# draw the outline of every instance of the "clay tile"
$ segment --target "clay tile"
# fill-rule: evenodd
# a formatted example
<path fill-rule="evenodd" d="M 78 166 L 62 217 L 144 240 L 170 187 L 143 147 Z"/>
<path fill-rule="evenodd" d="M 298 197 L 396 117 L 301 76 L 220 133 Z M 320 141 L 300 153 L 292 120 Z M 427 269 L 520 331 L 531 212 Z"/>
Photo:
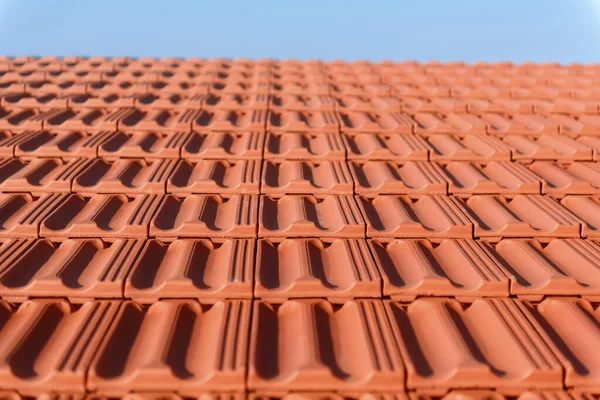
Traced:
<path fill-rule="evenodd" d="M 153 239 L 147 241 L 132 270 L 126 281 L 125 296 L 141 302 L 154 302 L 164 298 L 200 298 L 203 302 L 226 298 L 252 298 L 252 276 L 256 241 L 249 239 L 226 239 L 220 244 L 207 239 L 178 239 L 171 243 L 164 243 Z"/>
<path fill-rule="evenodd" d="M 400 194 L 414 196 L 429 194 L 445 195 L 447 191 L 447 181 L 443 171 L 437 164 L 426 162 L 417 162 L 411 161 L 401 164 L 391 161 L 368 161 L 364 163 L 352 162 L 348 163 L 355 183 L 355 193 L 369 197 L 375 197 L 381 194 Z"/>
<path fill-rule="evenodd" d="M 484 165 L 472 162 L 454 161 L 443 167 L 443 171 L 449 184 L 448 190 L 450 194 L 465 196 L 469 196 L 475 194 L 503 194 L 507 195 L 524 194 L 540 194 L 542 186 L 542 179 L 522 165 L 517 163 L 492 161 Z"/>
<path fill-rule="evenodd" d="M 281 159 L 295 160 L 304 159 L 324 159 L 337 160 L 345 158 L 345 149 L 339 133 L 329 133 L 325 134 L 317 132 L 313 133 L 270 132 L 268 132 L 266 138 L 264 159 L 274 160 Z"/>
<path fill-rule="evenodd" d="M 294 82 L 281 82 L 281 83 L 272 84 L 271 93 L 275 95 L 280 94 L 314 95 L 331 95 L 331 86 L 329 83 L 321 82 L 308 82 L 304 83 Z"/>
<path fill-rule="evenodd" d="M 562 116 L 554 116 L 553 118 L 561 123 L 562 130 L 561 132 L 568 136 L 591 135 L 597 136 L 600 135 L 600 116 L 596 115 L 583 115 L 575 119 Z"/>
<path fill-rule="evenodd" d="M 403 390 L 405 373 L 400 357 L 396 331 L 392 330 L 384 311 L 382 304 L 379 300 L 360 300 L 348 301 L 338 308 L 323 300 L 290 300 L 279 306 L 262 301 L 254 302 L 252 331 L 250 342 L 248 377 L 248 386 L 252 389 L 302 390 L 309 386 L 314 390 L 351 390 L 398 391 Z M 344 365 L 344 371 L 337 366 Z"/>
<path fill-rule="evenodd" d="M 329 195 L 342 194 L 353 195 L 353 181 L 346 164 L 341 161 L 298 161 L 294 160 L 274 161 L 266 160 L 263 166 L 261 192 L 270 195 L 299 194 L 313 194 L 318 197 L 323 197 Z"/>
<path fill-rule="evenodd" d="M 27 245 L 11 241 L 2 245 L 7 251 L 10 247 L 11 256 L 0 258 L 2 272 L 0 276 L 0 294 L 4 298 L 13 301 L 23 301 L 28 298 L 43 297 L 67 297 L 72 302 L 77 303 L 96 298 L 122 298 L 124 281 L 143 245 L 143 241 L 129 240 L 118 240 L 111 244 L 105 244 L 100 239 L 83 240 L 69 239 L 62 243 L 53 243 L 47 240 L 36 240 Z"/>
<path fill-rule="evenodd" d="M 342 136 L 345 146 L 348 152 L 348 159 L 359 161 L 373 161 L 378 160 L 402 162 L 409 161 L 428 161 L 431 148 L 422 137 L 414 135 L 393 133 L 389 134 L 382 133 L 378 134 L 368 133 L 343 133 Z"/>
<path fill-rule="evenodd" d="M 593 153 L 593 160 L 596 161 L 600 160 L 600 137 L 588 136 L 582 136 L 577 139 L 577 143 L 581 144 L 591 149 Z"/>
<path fill-rule="evenodd" d="M 3 222 L 0 231 L 0 237 L 9 238 L 34 238 L 38 237 L 41 223 L 51 212 L 56 207 L 63 203 L 68 195 L 61 194 L 48 194 L 38 198 L 30 195 L 31 194 L 0 194 L 0 214 Z"/>
<path fill-rule="evenodd" d="M 69 193 L 74 178 L 78 176 L 91 162 L 85 159 L 74 159 L 69 162 L 64 162 L 60 159 L 34 159 L 30 161 L 15 159 L 5 159 L 0 162 L 0 189 L 3 192 L 27 192 L 37 196 L 47 193 Z"/>
<path fill-rule="evenodd" d="M 136 98 L 132 96 L 123 96 L 112 93 L 110 94 L 104 94 L 99 96 L 95 96 L 87 94 L 76 94 L 65 96 L 64 98 L 67 103 L 68 108 L 72 110 L 91 109 L 95 108 L 104 109 L 111 109 L 128 108 L 133 107 Z"/>
<path fill-rule="evenodd" d="M 579 219 L 551 198 L 539 195 L 517 195 L 512 199 L 508 199 L 501 196 L 476 196 L 469 198 L 464 204 L 475 226 L 475 236 L 492 240 L 507 237 L 535 237 L 540 240 L 546 240 L 552 238 L 560 238 L 579 237 L 581 226 Z"/>
<path fill-rule="evenodd" d="M 131 96 L 115 94 L 103 94 L 96 96 L 85 94 L 76 94 L 74 95 L 70 95 L 64 99 L 66 99 L 68 107 L 73 110 L 88 109 L 110 109 L 133 108 L 136 99 L 135 96 Z"/>
<path fill-rule="evenodd" d="M 452 296 L 468 302 L 481 297 L 509 297 L 509 283 L 504 266 L 491 248 L 481 242 L 469 239 L 445 240 L 438 244 L 423 239 L 413 240 L 404 240 L 398 239 L 385 244 L 369 239 L 369 246 L 376 260 L 383 279 L 383 295 L 402 301 L 414 301 L 415 298 L 423 296 Z"/>
<path fill-rule="evenodd" d="M 252 195 L 233 195 L 228 198 L 224 198 L 217 194 L 211 195 L 190 195 L 184 198 L 179 198 L 172 195 L 166 195 L 150 225 L 150 235 L 165 240 L 180 237 L 242 238 L 256 238 L 258 203 L 258 196 Z"/>
<path fill-rule="evenodd" d="M 562 196 L 570 194 L 595 194 L 600 193 L 600 167 L 596 163 L 588 162 L 577 162 L 567 165 L 560 165 L 556 163 L 541 161 L 536 161 L 529 168 L 543 179 L 542 193 L 557 196 Z"/>
<path fill-rule="evenodd" d="M 417 199 L 412 199 L 407 196 L 380 195 L 371 200 L 361 196 L 357 196 L 358 203 L 367 223 L 367 237 L 388 240 L 393 238 L 414 237 L 426 237 L 435 239 L 446 238 L 473 238 L 473 226 L 459 202 L 454 197 L 436 196 L 421 196 Z"/>
<path fill-rule="evenodd" d="M 381 281 L 376 265 L 365 240 L 348 240 L 336 239 L 330 244 L 318 239 L 286 239 L 278 244 L 264 239 L 258 241 L 258 247 L 255 278 L 255 296 L 275 302 L 291 298 L 327 297 L 330 301 L 341 302 L 346 299 L 360 297 L 381 297 Z"/>
<path fill-rule="evenodd" d="M 546 244 L 533 239 L 504 239 L 495 246 L 496 251 L 509 266 L 506 271 L 511 281 L 511 294 L 534 300 L 541 300 L 543 296 L 558 295 L 569 295 L 589 297 L 595 299 L 600 298 L 600 288 L 595 277 L 600 275 L 600 246 L 592 241 L 586 241 L 579 239 L 555 239 Z"/>
<path fill-rule="evenodd" d="M 229 110 L 202 111 L 191 118 L 192 126 L 193 130 L 229 131 L 264 131 L 266 122 L 266 110 L 249 109 L 247 110 L 240 109 L 235 111 Z"/>
<path fill-rule="evenodd" d="M 192 133 L 187 132 L 165 133 L 167 132 L 142 132 L 120 131 L 113 134 L 98 145 L 98 156 L 107 160 L 112 160 L 122 158 L 166 159 L 176 159 L 180 158 L 181 149 Z"/>
<path fill-rule="evenodd" d="M 260 93 L 258 94 L 253 93 L 243 94 L 222 94 L 210 94 L 203 98 L 202 103 L 203 109 L 207 109 L 212 108 L 226 110 L 251 109 L 257 109 L 266 110 L 269 102 L 269 95 Z"/>
<path fill-rule="evenodd" d="M 456 112 L 463 113 L 467 111 L 467 105 L 468 103 L 461 99 L 449 98 L 422 98 L 411 97 L 402 99 L 402 111 L 411 115 L 418 113 L 439 113 L 444 114 Z"/>
<path fill-rule="evenodd" d="M 139 195 L 131 199 L 122 194 L 118 195 L 108 195 L 98 194 L 86 199 L 79 195 L 74 194 L 67 197 L 60 205 L 52 210 L 47 218 L 42 221 L 40 228 L 40 236 L 47 238 L 59 240 L 69 238 L 85 238 L 96 237 L 111 240 L 122 238 L 147 238 L 150 221 L 162 198 L 158 195 Z"/>
<path fill-rule="evenodd" d="M 475 299 L 471 305 L 463 305 L 453 299 L 418 299 L 407 305 L 396 302 L 384 302 L 392 325 L 399 334 L 402 357 L 407 366 L 407 387 L 411 389 L 424 390 L 473 387 L 475 381 L 478 389 L 484 388 L 520 392 L 527 388 L 562 389 L 562 368 L 552 351 L 536 333 L 531 324 L 523 316 L 521 303 L 511 299 Z M 488 334 L 483 335 L 480 330 L 484 325 Z M 481 358 L 480 348 L 486 354 Z M 440 359 L 440 354 L 447 355 Z"/>
<path fill-rule="evenodd" d="M 203 161 L 193 162 L 183 161 L 177 165 L 174 171 L 169 177 L 167 181 L 167 192 L 182 196 L 193 193 L 200 194 L 218 193 L 223 194 L 259 194 L 260 172 L 260 160 L 240 160 L 236 161 L 214 160 L 201 160 Z"/>
<path fill-rule="evenodd" d="M 18 131 L 42 129 L 42 118 L 36 118 L 40 113 L 32 109 L 26 109 L 22 110 L 18 109 L 10 109 L 0 108 L 0 130 L 5 130 Z"/>
<path fill-rule="evenodd" d="M 24 302 L 7 320 L 0 334 L 0 357 L 2 361 L 0 377 L 0 383 L 4 388 L 11 387 L 24 394 L 37 395 L 53 391 L 60 392 L 84 393 L 88 369 L 97 348 L 105 337 L 107 331 L 121 306 L 118 301 L 101 301 L 87 302 L 79 308 L 72 308 L 67 301 L 37 300 Z M 36 365 L 35 373 L 28 373 L 24 366 L 32 367 Z"/>
<path fill-rule="evenodd" d="M 492 390 L 474 389 L 453 389 L 442 395 L 434 394 L 430 394 L 428 390 L 412 392 L 409 395 L 411 400 L 506 400 L 510 396 L 505 396 L 498 392 Z M 520 400 L 549 400 L 553 399 L 566 400 L 572 400 L 567 392 L 557 391 L 536 391 L 518 392 L 521 393 L 517 399 Z M 547 398 L 543 396 L 547 394 Z"/>
<path fill-rule="evenodd" d="M 372 96 L 350 95 L 338 95 L 335 99 L 335 105 L 337 110 L 342 113 L 355 112 L 369 113 L 372 112 L 387 112 L 396 113 L 401 111 L 402 107 L 400 100 L 386 95 Z"/>
<path fill-rule="evenodd" d="M 322 199 L 318 199 L 314 196 L 306 195 L 285 195 L 279 198 L 273 198 L 269 196 L 261 196 L 261 200 L 259 220 L 259 237 L 265 237 L 274 240 L 278 240 L 288 237 L 318 237 L 324 239 L 335 238 L 364 238 L 365 232 L 365 224 L 360 212 L 352 196 L 340 196 L 330 195 Z"/>
<path fill-rule="evenodd" d="M 335 133 L 339 132 L 339 121 L 337 115 L 332 111 L 302 111 L 286 110 L 278 112 L 270 112 L 267 124 L 267 130 L 272 131 L 313 132 L 330 132 Z"/>
<path fill-rule="evenodd" d="M 125 194 L 129 195 L 142 194 L 165 194 L 167 181 L 177 166 L 177 160 L 157 160 L 150 162 L 142 160 L 134 160 L 120 159 L 112 162 L 101 159 L 96 159 L 82 172 L 73 181 L 73 192 L 84 194 Z"/>
<path fill-rule="evenodd" d="M 484 134 L 486 131 L 486 123 L 476 116 L 471 114 L 463 113 L 450 113 L 446 115 L 430 113 L 418 113 L 413 116 L 416 122 L 415 128 L 415 132 L 426 135 L 440 133 L 449 134 Z"/>
<path fill-rule="evenodd" d="M 341 121 L 341 130 L 344 132 L 355 132 L 359 133 L 366 132 L 372 132 L 377 133 L 384 132 L 413 133 L 415 123 L 410 116 L 397 112 L 390 112 L 380 111 L 378 112 L 342 112 L 338 113 Z"/>
<path fill-rule="evenodd" d="M 333 111 L 335 107 L 335 98 L 328 95 L 312 95 L 290 94 L 280 94 L 269 96 L 269 109 L 278 112 L 286 110 L 303 111 L 309 112 L 312 111 Z"/>
<path fill-rule="evenodd" d="M 244 301 L 219 301 L 212 305 L 201 304 L 196 301 L 159 301 L 146 308 L 132 302 L 125 302 L 120 309 L 97 352 L 88 374 L 88 389 L 115 396 L 122 396 L 132 391 L 146 392 L 170 391 L 177 386 L 177 392 L 183 396 L 194 396 L 209 391 L 225 390 L 243 392 L 245 386 L 246 352 L 247 354 L 251 303 Z"/>
<path fill-rule="evenodd" d="M 531 137 L 520 135 L 509 135 L 502 138 L 502 141 L 512 148 L 512 156 L 514 160 L 522 160 L 526 161 L 537 160 L 554 160 L 563 162 L 567 162 L 581 160 L 592 160 L 592 149 L 584 144 L 579 143 L 572 139 L 564 136 L 554 135 L 531 136 Z"/>
<path fill-rule="evenodd" d="M 534 105 L 540 102 L 534 103 L 533 101 L 509 99 L 471 99 L 466 101 L 468 104 L 468 111 L 473 114 L 482 115 L 488 113 L 510 114 L 514 113 L 529 114 L 533 114 L 536 109 Z"/>
<path fill-rule="evenodd" d="M 207 159 L 247 160 L 262 159 L 262 151 L 265 140 L 265 133 L 261 132 L 245 132 L 195 132 L 184 142 L 181 152 L 182 158 L 197 161 Z"/>
<path fill-rule="evenodd" d="M 433 161 L 443 162 L 460 161 L 476 161 L 480 162 L 501 161 L 511 161 L 511 148 L 497 138 L 485 135 L 473 135 L 457 136 L 441 134 L 427 136 L 427 144 L 431 148 L 430 159 Z"/>
<path fill-rule="evenodd" d="M 596 356 L 600 343 L 598 337 L 600 323 L 597 306 L 586 300 L 574 298 L 548 298 L 536 306 L 528 304 L 524 307 L 525 315 L 529 321 L 552 350 L 565 369 L 564 381 L 566 386 L 570 387 L 593 388 L 599 384 L 597 360 Z"/>
<path fill-rule="evenodd" d="M 565 114 L 571 116 L 579 116 L 587 114 L 598 115 L 600 101 L 593 101 L 566 99 L 556 99 L 552 98 L 551 100 L 539 100 L 534 103 L 535 113 L 551 115 L 553 113 Z"/>
<path fill-rule="evenodd" d="M 32 95 L 24 93 L 18 93 L 10 94 L 1 95 L 0 102 L 1 105 L 7 108 L 32 109 L 37 109 L 41 111 L 48 111 L 54 109 L 62 109 L 67 108 L 68 100 L 68 96 L 59 96 L 55 94 L 48 94 Z"/>
<path fill-rule="evenodd" d="M 497 135 L 516 134 L 533 135 L 558 134 L 561 126 L 556 122 L 539 115 L 514 114 L 510 116 L 502 116 L 498 114 L 487 113 L 482 115 L 482 119 L 488 124 L 489 133 Z"/>
<path fill-rule="evenodd" d="M 97 156 L 98 146 L 111 138 L 115 133 L 111 131 L 100 131 L 92 134 L 79 131 L 67 131 L 63 132 L 49 131 L 32 131 L 34 132 L 24 133 L 14 138 L 14 154 L 21 158 L 52 158 L 73 159 L 81 157 L 89 159 Z M 0 150 L 3 144 L 9 144 L 9 141 L 2 141 L 0 144 Z"/>
<path fill-rule="evenodd" d="M 584 237 L 600 237 L 600 199 L 594 196 L 566 196 L 560 201 L 561 205 L 576 216 L 577 216 L 582 225 L 581 236 Z"/>

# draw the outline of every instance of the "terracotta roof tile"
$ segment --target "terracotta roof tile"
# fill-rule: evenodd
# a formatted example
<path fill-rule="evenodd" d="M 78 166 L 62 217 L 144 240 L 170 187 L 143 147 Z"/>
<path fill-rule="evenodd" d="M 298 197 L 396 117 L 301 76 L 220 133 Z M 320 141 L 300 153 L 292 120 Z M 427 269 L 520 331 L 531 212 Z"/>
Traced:
<path fill-rule="evenodd" d="M 247 159 L 252 160 L 257 159 L 261 159 L 265 138 L 265 132 L 242 132 L 194 132 L 190 135 L 186 136 L 186 140 L 181 149 L 181 158 L 192 160 L 215 159 Z"/>
<path fill-rule="evenodd" d="M 447 191 L 447 179 L 442 169 L 436 163 L 408 161 L 402 165 L 392 161 L 369 161 L 362 163 L 351 161 L 349 165 L 355 184 L 355 193 L 369 197 L 373 197 L 383 194 L 398 194 L 414 196 L 429 194 L 445 195 Z"/>
<path fill-rule="evenodd" d="M 453 299 L 418 299 L 408 305 L 395 302 L 385 302 L 386 308 L 393 327 L 400 339 L 400 347 L 407 370 L 407 387 L 412 389 L 444 391 L 451 388 L 456 389 L 473 387 L 473 382 L 477 382 L 477 388 L 494 388 L 517 391 L 533 388 L 544 389 L 561 389 L 562 366 L 544 341 L 521 311 L 523 305 L 511 299 L 475 299 L 471 305 L 464 305 Z M 438 357 L 442 352 L 449 355 L 443 358 Z"/>
<path fill-rule="evenodd" d="M 444 115 L 437 113 L 418 113 L 413 116 L 416 122 L 415 129 L 417 133 L 425 135 L 436 134 L 484 134 L 486 131 L 486 123 L 478 117 L 472 114 L 462 113 L 451 113 Z"/>
<path fill-rule="evenodd" d="M 466 196 L 477 194 L 503 194 L 507 195 L 524 194 L 540 194 L 542 187 L 542 179 L 537 175 L 518 163 L 492 161 L 484 165 L 473 162 L 453 161 L 443 167 L 442 173 L 448 182 L 448 193 L 457 195 Z"/>
<path fill-rule="evenodd" d="M 354 184 L 349 170 L 345 162 L 337 160 L 325 161 L 300 161 L 296 160 L 272 161 L 268 160 L 263 163 L 261 186 L 261 193 L 275 196 L 287 194 L 312 194 L 318 197 L 330 195 L 352 195 Z"/>
<path fill-rule="evenodd" d="M 99 347 L 88 373 L 88 388 L 114 396 L 122 396 L 133 390 L 143 392 L 168 391 L 176 387 L 179 393 L 192 395 L 207 391 L 221 390 L 240 391 L 244 390 L 248 330 L 250 321 L 250 301 L 219 301 L 212 305 L 201 304 L 195 300 L 156 302 L 146 309 L 133 302 L 125 302 L 121 304 L 110 328 L 102 335 L 107 337 Z M 191 358 L 199 366 L 184 374 L 179 374 L 180 369 L 172 370 L 171 365 L 189 365 Z"/>
<path fill-rule="evenodd" d="M 314 133 L 307 132 L 303 133 L 293 132 L 267 132 L 264 155 L 265 159 L 272 160 L 292 159 L 297 160 L 324 159 L 339 160 L 345 158 L 345 148 L 338 133 L 329 133 L 325 134 L 316 132 Z M 2 145 L 0 141 L 0 150 Z"/>
<path fill-rule="evenodd" d="M 600 167 L 597 163 L 589 162 L 576 162 L 564 165 L 543 161 L 536 161 L 528 168 L 543 179 L 542 189 L 542 193 L 557 196 L 562 196 L 570 194 L 600 194 Z"/>
<path fill-rule="evenodd" d="M 473 238 L 473 224 L 468 217 L 459 201 L 453 197 L 437 196 L 421 196 L 415 200 L 405 196 L 380 195 L 372 199 L 368 199 L 362 196 L 357 196 L 358 203 L 367 223 L 367 237 L 391 240 L 393 238 L 412 238 L 425 237 L 437 239 L 446 238 Z"/>
<path fill-rule="evenodd" d="M 475 227 L 475 237 L 486 238 L 490 240 L 507 237 L 535 237 L 540 239 L 579 237 L 581 226 L 578 218 L 557 202 L 549 197 L 538 195 L 518 195 L 511 199 L 501 196 L 481 196 L 477 195 L 470 198 L 463 203 Z"/>
<path fill-rule="evenodd" d="M 424 139 L 418 136 L 410 134 L 382 133 L 343 133 L 342 136 L 348 155 L 348 159 L 360 161 L 388 160 L 392 161 L 428 161 L 431 148 Z"/>
<path fill-rule="evenodd" d="M 600 246 L 596 243 L 579 239 L 556 239 L 546 243 L 541 243 L 534 239 L 504 239 L 495 246 L 496 251 L 509 266 L 505 271 L 511 280 L 510 288 L 511 294 L 531 299 L 540 299 L 544 296 L 555 295 L 571 295 L 588 297 L 596 299 L 600 297 L 600 287 L 597 283 L 596 277 L 600 272 L 597 268 L 600 264 Z"/>
<path fill-rule="evenodd" d="M 100 141 L 97 140 L 93 142 L 96 143 L 98 156 L 107 160 L 112 160 L 124 158 L 165 159 L 176 159 L 180 158 L 184 144 L 192 139 L 192 134 L 188 132 L 143 132 L 120 131 L 116 132 L 112 132 Z"/>
<path fill-rule="evenodd" d="M 119 301 L 108 301 L 88 302 L 79 308 L 73 308 L 66 300 L 38 300 L 23 302 L 17 309 L 12 312 L 4 302 L 0 311 L 2 326 L 0 333 L 2 361 L 2 372 L 0 376 L 0 382 L 3 387 L 10 387 L 24 393 L 39 394 L 52 391 L 68 391 L 76 393 L 84 393 L 86 386 L 87 370 L 94 357 L 95 352 L 109 330 L 112 321 L 122 307 Z M 32 357 L 36 360 L 43 356 L 44 368 L 37 368 L 34 374 L 25 374 L 22 366 L 30 364 Z"/>
<path fill-rule="evenodd" d="M 153 194 L 149 195 L 145 194 L 129 198 L 123 194 L 97 194 L 87 199 L 75 193 L 66 197 L 58 207 L 48 210 L 49 214 L 41 223 L 39 228 L 41 237 L 59 240 L 64 240 L 68 238 L 83 238 L 96 237 L 111 240 L 122 238 L 135 238 L 142 239 L 147 237 L 150 221 L 162 199 L 161 195 Z"/>
<path fill-rule="evenodd" d="M 573 298 L 562 299 L 550 298 L 545 300 L 536 306 L 530 305 L 524 307 L 526 316 L 550 347 L 565 369 L 565 384 L 570 387 L 576 386 L 583 387 L 594 387 L 598 384 L 597 368 L 595 364 L 598 341 L 598 316 L 597 307 L 586 300 Z"/>
<path fill-rule="evenodd" d="M 47 193 L 67 193 L 71 192 L 72 182 L 78 176 L 90 165 L 91 161 L 84 159 L 74 159 L 66 163 L 60 159 L 38 159 L 28 160 L 12 158 L 0 160 L 0 189 L 3 193 L 18 192 L 28 192 L 38 196 Z"/>
<path fill-rule="evenodd" d="M 446 240 L 436 243 L 423 239 L 410 240 L 396 239 L 388 243 L 370 240 L 369 245 L 379 267 L 383 281 L 383 294 L 402 301 L 411 301 L 418 297 L 431 296 L 452 296 L 467 302 L 481 297 L 509 297 L 509 281 L 502 263 L 490 247 L 481 242 L 470 239 Z"/>
<path fill-rule="evenodd" d="M 211 302 L 225 298 L 252 298 L 253 269 L 256 245 L 254 239 L 227 239 L 219 243 L 208 239 L 179 239 L 169 243 L 164 243 L 158 240 L 152 239 L 146 242 L 126 279 L 124 296 L 140 302 L 149 303 L 168 298 L 200 298 L 204 302 Z"/>
<path fill-rule="evenodd" d="M 341 131 L 349 133 L 357 132 L 358 133 L 369 132 L 380 133 L 378 132 L 390 133 L 394 132 L 403 133 L 413 133 L 415 123 L 411 117 L 405 114 L 397 112 L 386 112 L 382 111 L 364 112 L 348 112 L 342 111 L 338 113 L 341 121 Z"/>
<path fill-rule="evenodd" d="M 196 238 L 200 237 L 229 238 L 255 238 L 257 226 L 258 196 L 252 195 L 235 195 L 225 198 L 217 194 L 209 195 L 189 195 L 185 197 L 177 197 L 173 195 L 165 196 L 150 224 L 149 236 L 170 240 L 179 237 L 189 237 Z"/>
<path fill-rule="evenodd" d="M 427 136 L 427 144 L 431 147 L 430 158 L 433 161 L 445 162 L 454 161 L 478 161 L 482 162 L 497 161 L 509 161 L 511 158 L 511 148 L 497 138 L 485 135 L 458 135 L 436 134 Z"/>
<path fill-rule="evenodd" d="M 145 194 L 162 194 L 166 192 L 167 180 L 179 166 L 177 160 L 156 160 L 149 162 L 143 160 L 125 159 L 119 159 L 115 161 L 109 161 L 101 159 L 96 159 L 82 172 L 73 179 L 72 191 L 81 194 L 124 194 L 128 195 Z"/>
<path fill-rule="evenodd" d="M 365 223 L 353 196 L 340 196 L 330 195 L 322 199 L 309 195 L 284 195 L 280 197 L 261 196 L 258 236 L 275 240 L 281 240 L 287 237 L 351 238 L 365 238 Z"/>
<path fill-rule="evenodd" d="M 595 196 L 567 196 L 560 201 L 562 206 L 563 206 L 580 219 L 582 227 L 581 234 L 582 237 L 596 237 L 600 236 L 600 200 Z"/>
<path fill-rule="evenodd" d="M 22 158 L 60 158 L 64 159 L 85 158 L 95 158 L 98 154 L 98 147 L 112 140 L 115 135 L 115 131 L 98 131 L 91 133 L 80 131 L 70 131 L 58 132 L 53 130 L 51 131 L 28 131 L 4 140 L 0 141 L 0 153 L 4 153 L 5 156 L 12 155 Z"/>
<path fill-rule="evenodd" d="M 550 135 L 534 136 L 530 137 L 522 135 L 510 135 L 502 137 L 502 141 L 512 148 L 512 156 L 513 160 L 523 161 L 546 160 L 567 162 L 572 161 L 585 161 L 592 160 L 592 148 L 586 145 L 582 142 L 578 142 L 573 139 L 564 136 L 554 135 Z"/>
<path fill-rule="evenodd" d="M 163 172 L 166 182 L 166 191 L 177 195 L 218 193 L 227 194 L 259 194 L 259 189 L 261 173 L 261 163 L 257 160 L 239 160 L 235 161 L 215 160 L 205 160 L 194 162 L 184 160 L 178 163 L 172 172 Z M 174 160 L 168 161 L 174 166 Z"/>
<path fill-rule="evenodd" d="M 382 303 L 378 300 L 364 300 L 348 301 L 340 307 L 334 307 L 331 303 L 321 300 L 291 300 L 277 306 L 264 301 L 255 301 L 253 313 L 253 329 L 250 341 L 248 373 L 248 386 L 252 389 L 275 390 L 301 390 L 309 386 L 313 390 L 332 388 L 339 390 L 353 390 L 398 391 L 404 388 L 404 370 L 397 341 L 397 334 L 389 323 Z M 339 368 L 340 363 L 345 366 L 345 371 Z"/>
<path fill-rule="evenodd" d="M 278 243 L 262 238 L 258 243 L 254 296 L 274 302 L 279 302 L 292 298 L 325 297 L 334 302 L 342 302 L 354 298 L 381 298 L 381 280 L 376 263 L 365 240 L 345 239 L 336 239 L 329 243 L 316 239 L 286 239 Z"/>
<path fill-rule="evenodd" d="M 144 244 L 143 240 L 119 239 L 111 243 L 105 243 L 98 239 L 68 239 L 61 243 L 52 242 L 45 240 L 9 240 L 0 246 L 0 294 L 4 299 L 21 302 L 29 298 L 41 297 L 68 298 L 72 303 L 101 298 L 123 298 L 123 286 L 136 258 Z"/>

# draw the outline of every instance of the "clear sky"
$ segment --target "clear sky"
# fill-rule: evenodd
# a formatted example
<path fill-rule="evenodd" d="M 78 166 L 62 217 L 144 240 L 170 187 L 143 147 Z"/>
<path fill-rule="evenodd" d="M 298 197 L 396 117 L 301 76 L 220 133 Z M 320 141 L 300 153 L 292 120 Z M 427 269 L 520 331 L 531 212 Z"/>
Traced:
<path fill-rule="evenodd" d="M 140 0 L 0 0 L 0 54 L 17 55 L 66 55 L 201 56 L 348 59 L 390 59 L 489 61 L 509 60 L 516 61 L 600 62 L 600 0 L 299 0 L 214 0 L 164 1 Z"/>

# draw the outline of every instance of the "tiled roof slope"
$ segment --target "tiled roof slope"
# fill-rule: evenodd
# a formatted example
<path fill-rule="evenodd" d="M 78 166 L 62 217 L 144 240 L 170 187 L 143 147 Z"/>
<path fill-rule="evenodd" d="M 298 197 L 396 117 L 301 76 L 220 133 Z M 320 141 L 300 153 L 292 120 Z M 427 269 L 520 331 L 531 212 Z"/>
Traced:
<path fill-rule="evenodd" d="M 0 380 L 1 398 L 172 400 L 190 399 L 315 400 L 599 399 L 600 386 L 600 65 L 378 62 L 217 59 L 0 57 Z"/>

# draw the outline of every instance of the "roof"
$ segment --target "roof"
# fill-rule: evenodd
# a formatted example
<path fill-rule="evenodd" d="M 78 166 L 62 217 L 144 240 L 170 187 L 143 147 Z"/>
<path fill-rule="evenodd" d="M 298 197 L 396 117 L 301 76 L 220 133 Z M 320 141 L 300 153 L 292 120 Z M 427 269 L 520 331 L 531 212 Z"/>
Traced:
<path fill-rule="evenodd" d="M 460 395 L 476 399 L 522 396 L 590 398 L 600 386 L 600 65 L 374 62 L 272 60 L 4 57 L 0 61 L 0 383 L 7 397 L 53 395 L 157 398 L 170 397 L 284 398 L 296 394 L 308 398 L 358 398 L 367 394 L 416 400 Z"/>

